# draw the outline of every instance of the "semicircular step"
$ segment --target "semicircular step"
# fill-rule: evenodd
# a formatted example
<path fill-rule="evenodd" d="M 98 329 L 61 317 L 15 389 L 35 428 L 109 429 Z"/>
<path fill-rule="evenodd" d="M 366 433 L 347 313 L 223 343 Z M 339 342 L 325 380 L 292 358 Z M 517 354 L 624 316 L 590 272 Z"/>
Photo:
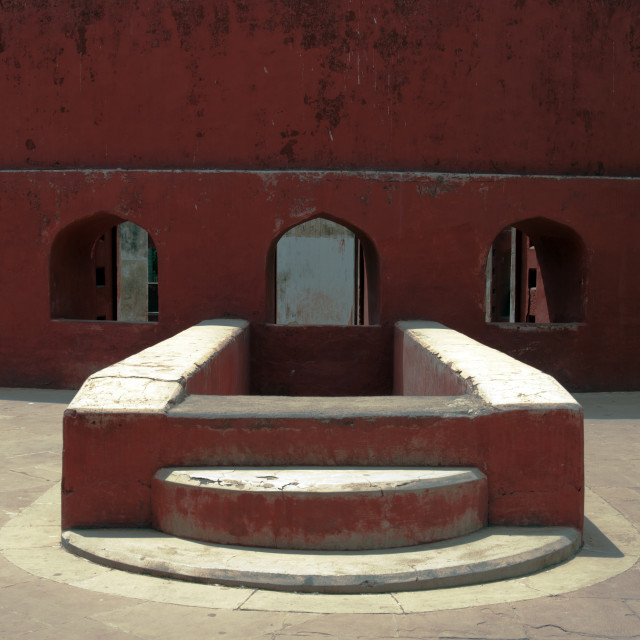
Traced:
<path fill-rule="evenodd" d="M 216 467 L 212 468 L 167 468 L 158 470 L 152 482 L 152 513 L 154 528 L 179 537 L 215 543 L 286 549 L 353 550 L 395 548 L 427 543 L 462 536 L 487 526 L 487 478 L 475 468 L 305 467 Z"/>
<path fill-rule="evenodd" d="M 580 547 L 580 532 L 570 527 L 489 527 L 458 539 L 405 548 L 374 551 L 315 551 L 273 550 L 205 543 L 177 538 L 152 529 L 72 529 L 63 533 L 62 544 L 71 552 L 110 567 L 158 576 L 197 582 L 288 591 L 331 593 L 362 593 L 428 589 L 481 583 L 529 574 L 568 559 Z"/>

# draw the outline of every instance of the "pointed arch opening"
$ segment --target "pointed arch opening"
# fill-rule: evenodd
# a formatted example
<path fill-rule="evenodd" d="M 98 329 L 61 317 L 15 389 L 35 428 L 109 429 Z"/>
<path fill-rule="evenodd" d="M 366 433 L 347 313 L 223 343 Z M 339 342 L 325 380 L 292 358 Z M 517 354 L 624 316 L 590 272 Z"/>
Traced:
<path fill-rule="evenodd" d="M 487 257 L 485 314 L 487 322 L 543 324 L 548 323 L 579 323 L 585 321 L 586 313 L 587 249 L 581 237 L 570 227 L 544 218 L 535 218 L 522 221 L 506 227 L 496 237 Z"/>
<path fill-rule="evenodd" d="M 59 319 L 135 322 L 157 321 L 159 316 L 158 293 L 158 256 L 155 244 L 146 230 L 113 214 L 100 213 L 70 224 L 57 235 L 52 245 L 50 261 L 50 318 Z"/>
<path fill-rule="evenodd" d="M 377 254 L 372 242 L 362 232 L 324 214 L 305 221 L 288 229 L 273 242 L 269 252 L 267 271 L 267 321 L 275 324 L 290 325 L 369 325 L 378 323 L 378 292 L 379 282 Z"/>

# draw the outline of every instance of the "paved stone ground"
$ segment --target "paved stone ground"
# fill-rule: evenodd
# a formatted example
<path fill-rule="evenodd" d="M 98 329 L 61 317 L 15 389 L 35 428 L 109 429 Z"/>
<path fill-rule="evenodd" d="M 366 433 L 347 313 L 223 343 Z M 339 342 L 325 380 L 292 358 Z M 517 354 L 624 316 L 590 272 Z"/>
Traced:
<path fill-rule="evenodd" d="M 640 638 L 640 567 L 637 563 L 606 581 L 594 574 L 591 586 L 524 600 L 517 600 L 519 582 L 497 583 L 460 593 L 460 608 L 456 608 L 456 591 L 424 592 L 414 599 L 417 605 L 411 607 L 411 597 L 399 598 L 395 612 L 380 606 L 380 599 L 357 596 L 306 596 L 305 612 L 299 611 L 295 594 L 269 594 L 172 582 L 172 602 L 190 602 L 189 593 L 194 593 L 194 606 L 157 601 L 161 581 L 112 571 L 119 585 L 111 594 L 58 582 L 65 568 L 57 572 L 55 562 L 66 562 L 66 557 L 56 548 L 57 560 L 44 571 L 20 568 L 0 554 L 0 638 L 64 639 L 203 638 L 289 640 L 295 638 L 385 639 L 434 638 L 537 639 Z M 61 415 L 73 392 L 46 390 L 0 389 L 0 528 L 17 521 L 16 515 L 29 512 L 31 505 L 59 482 L 61 465 Z M 585 406 L 586 478 L 593 497 L 617 517 L 621 516 L 640 529 L 640 392 L 608 394 L 581 394 L 576 397 Z M 624 560 L 626 543 L 637 545 L 637 530 L 609 546 L 609 553 L 591 553 L 591 565 L 606 567 Z M 540 577 L 538 581 L 562 575 L 565 584 L 585 582 L 578 574 L 585 565 L 576 561 Z M 475 597 L 477 602 L 494 602 L 472 607 Z M 15 535 L 21 535 L 20 527 L 14 527 Z M 51 530 L 54 541 L 59 532 Z"/>

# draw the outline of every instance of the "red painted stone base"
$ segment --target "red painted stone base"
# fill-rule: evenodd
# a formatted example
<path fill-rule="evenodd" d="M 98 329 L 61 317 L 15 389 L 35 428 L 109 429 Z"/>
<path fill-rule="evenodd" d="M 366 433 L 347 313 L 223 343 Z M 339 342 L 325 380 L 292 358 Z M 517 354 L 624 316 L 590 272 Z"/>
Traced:
<path fill-rule="evenodd" d="M 65 413 L 62 502 L 62 528 L 115 526 L 140 527 L 152 525 L 152 477 L 162 467 L 256 466 L 475 467 L 488 477 L 488 524 L 515 526 L 569 526 L 583 530 L 583 423 L 581 407 L 552 378 L 433 322 L 399 324 L 395 358 L 403 383 L 395 386 L 399 394 L 420 392 L 425 385 L 413 383 L 416 377 L 428 378 L 432 393 L 451 392 L 450 380 L 442 378 L 442 366 L 449 367 L 470 393 L 452 396 L 294 397 L 231 395 L 184 395 L 190 380 L 203 370 L 247 381 L 235 367 L 249 366 L 246 352 L 248 325 L 236 321 L 203 323 L 91 378 Z M 207 373 L 207 393 L 215 393 L 218 387 Z M 175 344 L 190 345 L 187 354 Z M 190 352 L 198 353 L 195 366 L 190 358 Z M 228 349 L 238 355 L 227 359 Z"/>
<path fill-rule="evenodd" d="M 161 469 L 152 480 L 153 528 L 179 537 L 224 544 L 287 549 L 354 550 L 393 548 L 420 544 L 462 536 L 484 527 L 487 522 L 487 480 L 483 474 L 474 469 L 303 468 L 281 469 L 258 468 Z"/>

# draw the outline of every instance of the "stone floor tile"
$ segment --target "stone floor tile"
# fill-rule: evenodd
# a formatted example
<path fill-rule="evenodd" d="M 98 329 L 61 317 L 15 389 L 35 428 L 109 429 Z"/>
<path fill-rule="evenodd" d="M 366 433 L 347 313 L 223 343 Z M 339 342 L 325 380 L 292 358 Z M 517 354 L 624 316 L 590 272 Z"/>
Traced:
<path fill-rule="evenodd" d="M 587 392 L 583 393 L 577 393 L 573 395 L 583 407 L 586 417 L 601 419 L 613 418 L 620 419 L 640 419 L 640 411 L 635 394 L 623 392 Z"/>
<path fill-rule="evenodd" d="M 36 550 L 30 549 L 8 549 L 3 551 L 6 558 L 26 571 L 46 579 L 69 584 L 89 579 L 101 574 L 108 570 L 101 566 L 68 553 L 58 546 L 42 547 Z"/>
<path fill-rule="evenodd" d="M 0 609 L 0 638 L 7 639 L 17 638 L 22 636 L 33 637 L 38 633 L 42 631 L 49 632 L 52 628 L 44 622 L 26 617 L 20 610 Z M 2 591 L 0 591 L 0 599 L 2 596 Z"/>
<path fill-rule="evenodd" d="M 565 564 L 521 579 L 540 595 L 549 595 L 553 596 L 559 593 L 575 592 L 592 584 L 612 577 L 631 568 L 636 561 L 636 557 L 622 557 L 618 558 L 579 556 L 572 560 L 568 570 Z"/>
<path fill-rule="evenodd" d="M 411 591 L 396 593 L 394 597 L 404 612 L 409 613 L 458 609 L 495 604 L 514 599 L 527 599 L 540 597 L 541 593 L 539 589 L 532 588 L 523 578 L 484 584 L 429 591 Z"/>
<path fill-rule="evenodd" d="M 625 600 L 630 599 L 640 600 L 640 566 L 637 562 L 635 565 L 626 571 L 607 580 L 582 589 L 575 594 L 582 599 L 592 597 L 598 598 L 619 599 Z"/>
<path fill-rule="evenodd" d="M 78 616 L 83 617 L 119 607 L 130 606 L 131 602 L 130 598 L 101 595 L 43 579 L 21 583 L 5 587 L 0 590 L 0 615 L 6 614 L 10 612 L 19 612 L 25 619 L 38 621 L 55 627 L 66 624 L 72 619 Z"/>
<path fill-rule="evenodd" d="M 136 636 L 94 621 L 83 617 L 79 617 L 62 624 L 51 625 L 45 628 L 22 633 L 12 637 L 12 640 L 136 640 Z"/>
<path fill-rule="evenodd" d="M 350 639 L 373 640 L 382 637 L 396 637 L 398 633 L 399 621 L 400 616 L 393 614 L 348 614 L 334 613 L 336 614 L 314 616 L 301 622 L 291 624 L 284 629 L 282 633 L 288 636 L 302 638 L 312 637 Z"/>
<path fill-rule="evenodd" d="M 30 582 L 41 579 L 25 571 L 9 561 L 0 554 L 0 590 L 4 587 L 26 582 Z"/>
<path fill-rule="evenodd" d="M 323 613 L 372 613 L 376 614 L 385 613 L 401 613 L 402 610 L 395 598 L 389 594 L 318 594 L 292 593 L 262 590 L 256 590 L 240 607 L 245 610 L 291 611 Z"/>
<path fill-rule="evenodd" d="M 398 635 L 414 638 L 482 638 L 486 640 L 513 640 L 527 637 L 522 625 L 509 605 L 494 605 L 485 607 L 478 607 L 453 611 L 434 611 L 426 613 L 409 614 L 398 619 Z"/>
<path fill-rule="evenodd" d="M 639 477 L 635 487 L 601 487 L 598 491 L 599 495 L 615 508 L 621 512 L 625 517 L 634 522 L 640 523 L 640 479 Z M 640 454 L 637 459 L 640 460 Z M 640 467 L 640 463 L 636 466 Z"/>
<path fill-rule="evenodd" d="M 626 518 L 595 491 L 588 488 L 585 493 L 585 507 L 587 515 L 594 510 L 598 511 L 598 520 L 597 531 L 593 532 L 590 522 L 585 521 L 585 546 L 591 555 L 596 555 L 614 557 L 623 553 L 630 555 L 640 556 L 640 532 L 638 528 L 638 522 L 634 523 Z"/>
<path fill-rule="evenodd" d="M 31 488 L 18 491 L 14 490 L 0 491 L 0 528 L 7 524 L 17 515 L 32 504 L 43 493 L 42 486 L 35 486 Z"/>
<path fill-rule="evenodd" d="M 137 599 L 196 607 L 202 607 L 220 609 L 237 609 L 250 597 L 253 591 L 248 589 L 184 582 L 130 573 L 123 571 L 103 567 L 101 571 L 85 579 L 71 582 L 75 586 L 101 593 L 119 595 L 128 592 Z"/>
<path fill-rule="evenodd" d="M 309 614 L 218 610 L 151 603 L 141 603 L 137 605 L 98 613 L 91 618 L 115 629 L 132 634 L 137 638 L 160 640 L 166 638 L 202 638 L 222 637 L 226 640 L 235 639 L 250 640 L 273 637 L 280 631 L 295 623 L 307 618 Z"/>
<path fill-rule="evenodd" d="M 17 516 L 7 523 L 5 529 L 14 528 L 19 528 L 26 529 L 38 526 L 55 526 L 59 533 L 58 538 L 60 540 L 60 504 L 53 502 L 45 502 L 44 497 L 50 492 L 48 491 L 41 495 L 40 500 L 36 499 L 30 506 L 20 512 Z M 55 483 L 54 487 L 58 487 L 57 491 L 59 491 L 59 483 Z"/>
<path fill-rule="evenodd" d="M 526 629 L 526 640 L 609 640 L 608 637 L 604 637 L 596 635 L 587 635 L 579 633 L 573 633 L 565 630 L 560 627 L 552 625 L 544 625 L 538 628 L 528 627 Z"/>
<path fill-rule="evenodd" d="M 47 404 L 62 407 L 62 411 L 73 398 L 77 392 L 73 390 L 55 389 L 37 389 L 18 387 L 0 389 L 0 402 L 4 403 L 15 402 L 27 402 L 37 404 Z"/>
<path fill-rule="evenodd" d="M 640 597 L 634 596 L 629 597 L 624 599 L 626 605 L 638 616 L 640 616 Z M 639 635 L 640 637 L 640 632 Z"/>
<path fill-rule="evenodd" d="M 0 549 L 4 550 L 9 549 L 32 549 L 36 547 L 59 547 L 60 543 L 60 527 L 55 525 L 42 525 L 35 527 L 26 528 L 19 526 L 12 526 L 11 522 L 1 530 L 0 536 Z"/>
<path fill-rule="evenodd" d="M 334 638 L 337 640 L 360 640 L 364 637 L 360 635 L 357 628 L 351 631 L 339 630 L 334 634 L 327 635 L 326 633 L 318 634 L 311 631 L 307 633 L 290 635 L 285 632 L 284 634 L 279 633 L 275 635 L 271 635 L 265 636 L 265 640 L 311 640 L 315 639 L 322 640 L 330 640 Z M 393 636 L 379 635 L 375 636 L 376 640 L 416 640 L 409 636 L 398 636 L 394 634 Z M 422 640 L 433 640 L 429 637 L 425 636 Z"/>
<path fill-rule="evenodd" d="M 37 436 L 37 446 L 34 446 L 33 438 L 36 436 L 23 429 L 15 432 L 16 437 L 10 439 L 4 438 L 5 442 L 0 454 L 0 458 L 3 468 L 12 464 L 20 464 L 34 460 L 38 462 L 51 459 L 61 454 L 61 440 L 59 435 Z M 6 421 L 0 421 L 0 425 L 3 429 L 7 426 Z"/>
<path fill-rule="evenodd" d="M 19 493 L 33 489 L 38 489 L 42 494 L 54 480 L 49 478 L 47 473 L 35 472 L 32 468 L 30 473 L 16 465 L 11 468 L 0 468 L 0 486 L 5 487 L 10 487 L 14 492 Z"/>
<path fill-rule="evenodd" d="M 518 619 L 530 635 L 537 633 L 539 637 L 556 637 L 552 634 L 563 633 L 581 634 L 588 637 L 617 638 L 623 639 L 640 637 L 640 618 L 626 603 L 613 599 L 582 598 L 561 596 L 554 598 L 546 598 L 513 604 Z"/>

